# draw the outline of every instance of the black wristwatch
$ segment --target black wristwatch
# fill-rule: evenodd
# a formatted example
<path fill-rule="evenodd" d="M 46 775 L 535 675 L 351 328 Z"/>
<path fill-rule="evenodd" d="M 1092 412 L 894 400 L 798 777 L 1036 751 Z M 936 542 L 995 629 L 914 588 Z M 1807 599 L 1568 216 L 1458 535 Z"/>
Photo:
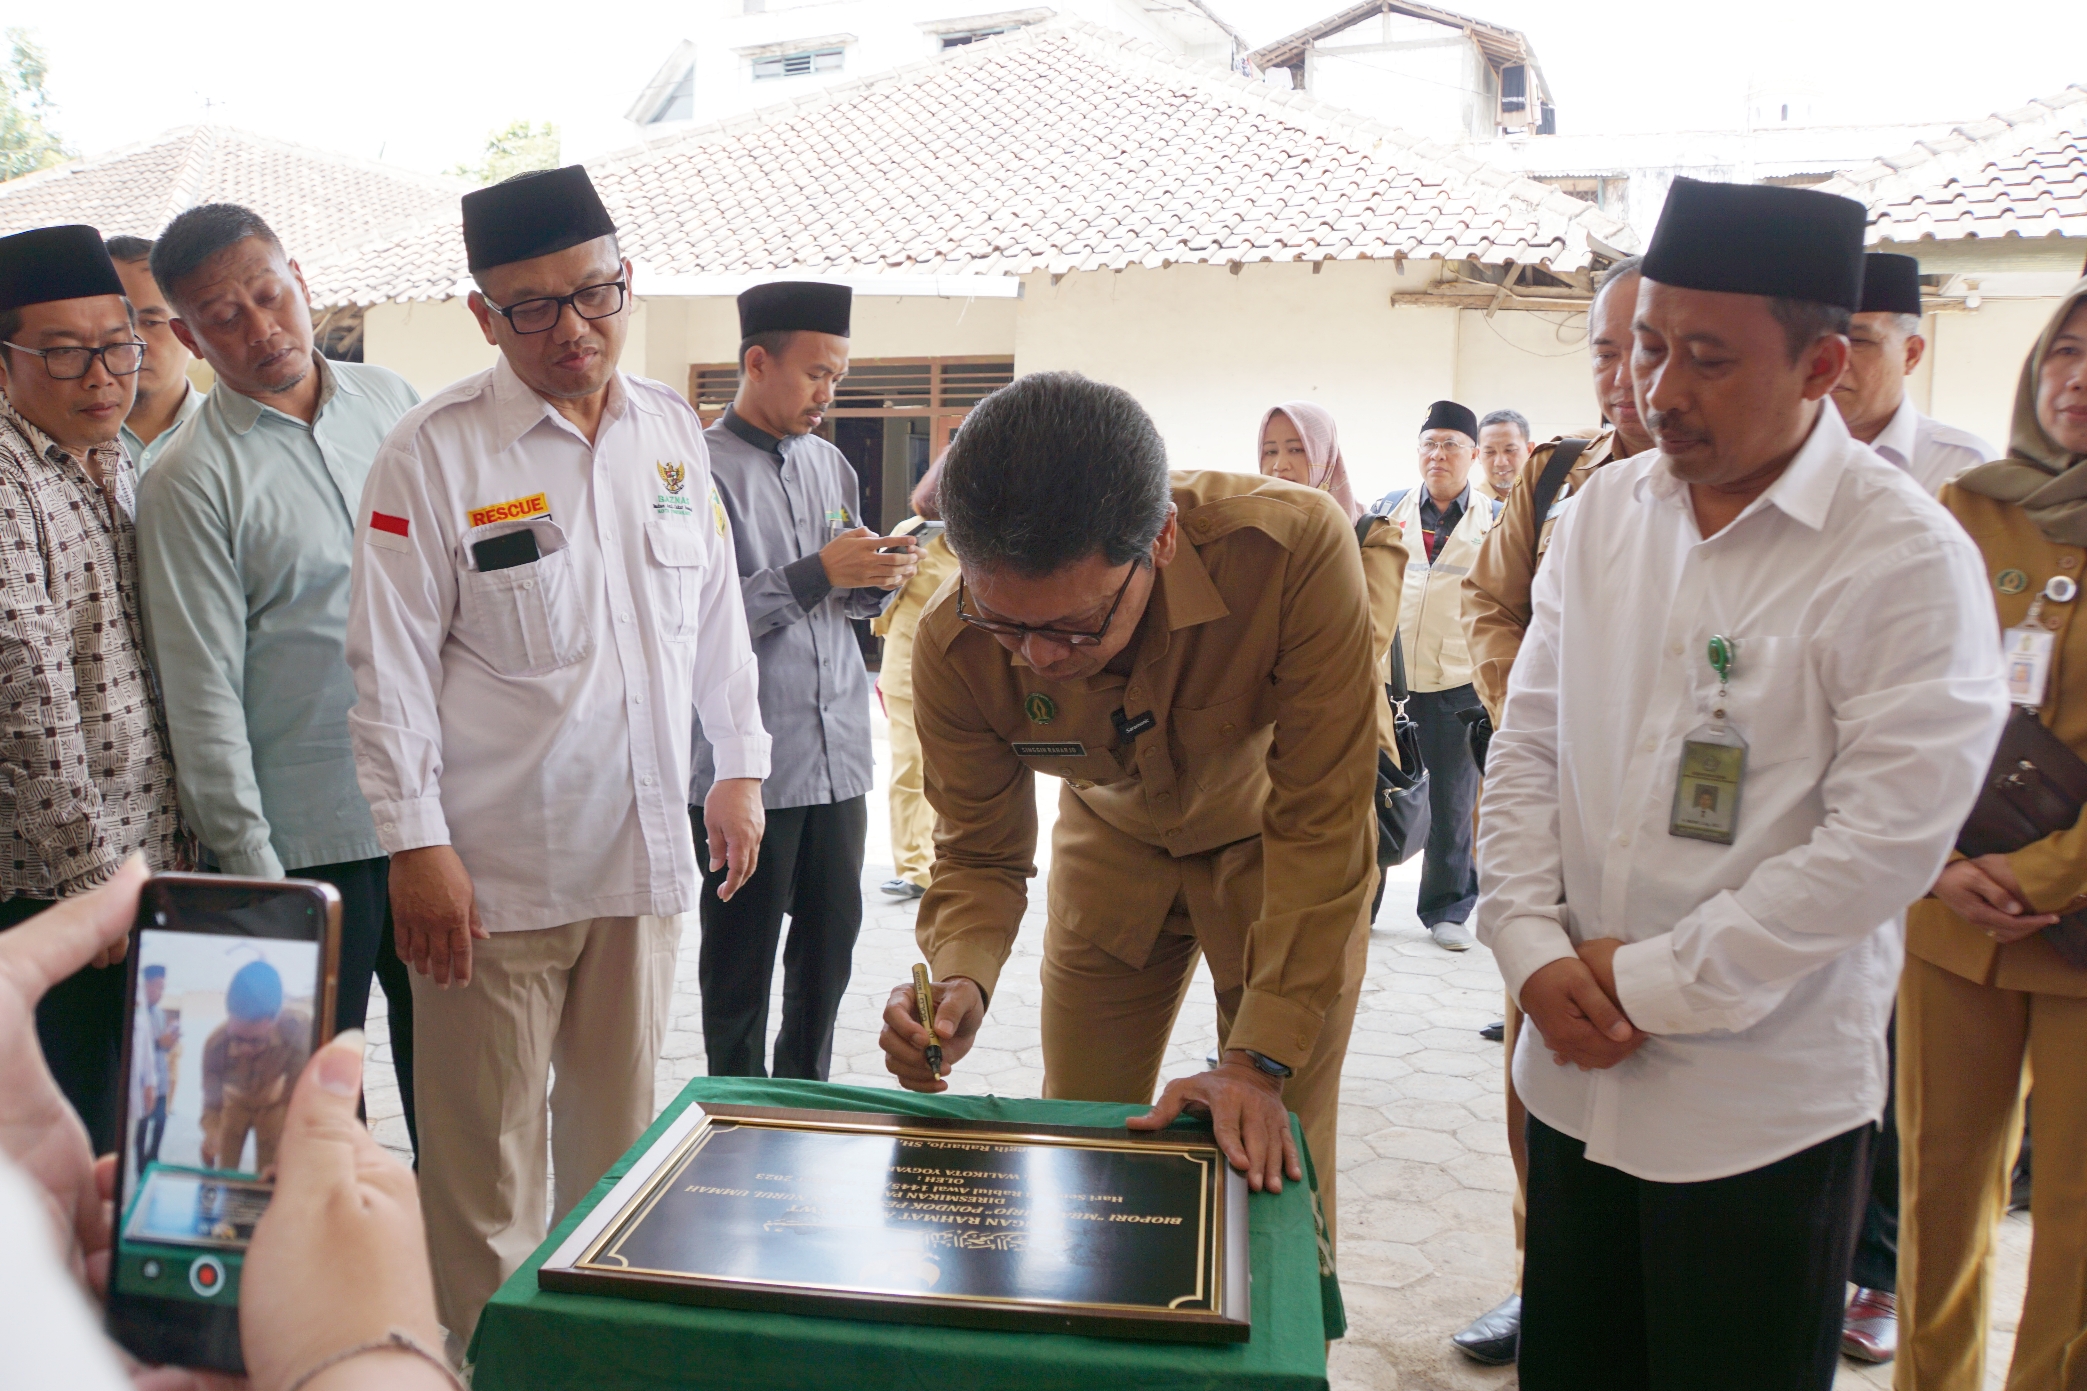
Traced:
<path fill-rule="evenodd" d="M 1251 1049 L 1241 1049 L 1251 1064 L 1263 1074 L 1279 1080 L 1287 1080 L 1294 1075 L 1293 1069 L 1265 1055 Z"/>

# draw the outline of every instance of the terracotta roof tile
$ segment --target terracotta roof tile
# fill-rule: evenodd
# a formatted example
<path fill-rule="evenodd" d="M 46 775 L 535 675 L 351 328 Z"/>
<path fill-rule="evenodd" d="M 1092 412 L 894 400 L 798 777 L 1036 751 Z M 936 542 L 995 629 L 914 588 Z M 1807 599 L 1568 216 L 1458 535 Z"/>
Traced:
<path fill-rule="evenodd" d="M 1956 129 L 1950 134 L 1845 173 L 1819 186 L 1824 190 L 1864 200 L 1870 210 L 1871 241 L 2050 236 L 2087 237 L 2087 85 L 2076 84 L 2052 96 Z"/>
<path fill-rule="evenodd" d="M 589 165 L 620 228 L 625 251 L 657 274 L 686 275 L 785 270 L 840 272 L 861 267 L 1000 275 L 1202 261 L 1352 259 L 1363 248 L 1428 246 L 1444 257 L 1489 257 L 1496 242 L 1523 258 L 1565 271 L 1587 265 L 1589 231 L 1610 245 L 1635 245 L 1627 228 L 1588 205 L 1454 150 L 1081 23 L 1045 24 Z M 304 265 L 318 304 L 448 297 L 464 277 L 461 239 L 453 204 L 416 227 Z"/>
<path fill-rule="evenodd" d="M 84 222 L 108 235 L 156 236 L 175 215 L 202 202 L 237 202 L 258 211 L 301 261 L 365 242 L 374 236 L 417 223 L 439 210 L 453 209 L 465 184 L 271 139 L 227 127 L 192 126 L 173 129 L 147 141 L 0 184 L 0 235 L 52 224 Z"/>

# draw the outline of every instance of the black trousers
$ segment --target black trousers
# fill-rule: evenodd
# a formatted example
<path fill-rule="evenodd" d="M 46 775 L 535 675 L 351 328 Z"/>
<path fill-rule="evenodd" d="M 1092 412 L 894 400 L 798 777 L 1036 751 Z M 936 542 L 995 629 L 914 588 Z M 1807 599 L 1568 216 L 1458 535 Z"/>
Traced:
<path fill-rule="evenodd" d="M 123 1090 L 120 1060 L 127 961 L 110 966 L 84 968 L 51 988 L 35 1010 L 40 1048 L 61 1092 L 80 1116 L 96 1155 L 112 1153 L 119 1141 L 117 1119 Z M 0 904 L 0 930 L 11 929 L 53 906 L 53 901 L 17 897 Z"/>
<path fill-rule="evenodd" d="M 1429 772 L 1431 824 L 1423 860 L 1416 914 L 1424 926 L 1467 921 L 1475 908 L 1479 892 L 1473 850 L 1473 814 L 1479 793 L 1480 773 L 1471 753 L 1467 726 L 1457 712 L 1481 706 L 1472 686 L 1466 685 L 1433 692 L 1412 692 L 1409 710 L 1417 723 L 1424 764 Z"/>
<path fill-rule="evenodd" d="M 153 1110 L 135 1122 L 134 1160 L 137 1171 L 142 1172 L 148 1164 L 157 1160 L 167 1120 L 167 1098 L 163 1095 L 156 1097 Z"/>
<path fill-rule="evenodd" d="M 1890 1054 L 1889 1086 L 1886 1105 L 1874 1145 L 1869 1187 L 1851 1267 L 1849 1279 L 1859 1287 L 1890 1293 L 1896 1293 L 1899 1215 L 1899 1141 L 1896 1119 L 1896 1024 L 1895 1011 L 1887 1035 Z"/>
<path fill-rule="evenodd" d="M 1874 1126 L 1864 1125 L 1765 1167 L 1713 1181 L 1671 1184 L 1645 1181 L 1587 1159 L 1583 1145 L 1531 1116 L 1527 1124 L 1528 1189 L 1519 1385 L 1528 1391 L 1830 1391 L 1837 1370 L 1847 1270 L 1869 1169 Z"/>
<path fill-rule="evenodd" d="M 366 1021 L 372 976 L 382 984 L 386 999 L 390 1046 L 405 1122 L 417 1157 L 417 1127 L 413 1081 L 413 1025 L 410 968 L 396 950 L 388 888 L 388 856 L 288 870 L 289 876 L 331 883 L 340 893 L 343 901 L 339 980 L 335 1008 L 337 1029 L 362 1028 Z"/>
<path fill-rule="evenodd" d="M 727 903 L 716 897 L 726 871 L 710 872 L 702 808 L 690 808 L 699 862 L 705 867 L 700 909 L 699 985 L 709 1075 L 826 1080 L 829 1073 L 835 1020 L 850 976 L 862 915 L 860 882 L 867 830 L 866 797 L 857 796 L 838 803 L 769 810 L 756 872 Z M 784 914 L 792 921 L 784 950 L 783 1014 L 771 1073 L 763 1067 L 771 982 Z"/>

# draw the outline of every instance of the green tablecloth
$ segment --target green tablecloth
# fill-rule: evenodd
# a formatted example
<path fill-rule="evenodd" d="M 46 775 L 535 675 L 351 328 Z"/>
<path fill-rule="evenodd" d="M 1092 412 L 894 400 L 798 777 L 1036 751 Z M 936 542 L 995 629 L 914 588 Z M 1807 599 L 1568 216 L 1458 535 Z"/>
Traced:
<path fill-rule="evenodd" d="M 877 1388 L 992 1388 L 996 1391 L 1248 1391 L 1325 1391 L 1324 1339 L 1340 1334 L 1343 1318 L 1336 1283 L 1321 1280 L 1308 1185 L 1286 1184 L 1281 1195 L 1255 1194 L 1249 1203 L 1253 1281 L 1251 1341 L 1232 1345 L 1165 1344 L 1053 1334 L 1011 1333 L 731 1310 L 539 1291 L 536 1270 L 666 1126 L 692 1102 L 869 1111 L 936 1117 L 1114 1127 L 1145 1108 L 1110 1104 L 936 1096 L 805 1082 L 702 1078 L 690 1083 L 635 1146 L 502 1288 L 485 1310 L 472 1345 L 474 1391 L 616 1391 L 621 1388 L 758 1388 L 762 1391 L 867 1391 Z"/>

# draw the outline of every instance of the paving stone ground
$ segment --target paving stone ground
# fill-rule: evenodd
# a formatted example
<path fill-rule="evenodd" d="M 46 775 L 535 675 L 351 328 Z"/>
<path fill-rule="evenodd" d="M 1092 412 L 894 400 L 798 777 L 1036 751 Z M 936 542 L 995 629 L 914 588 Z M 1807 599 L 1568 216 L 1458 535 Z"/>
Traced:
<path fill-rule="evenodd" d="M 1340 1257 L 1350 1334 L 1333 1348 L 1329 1372 L 1335 1391 L 1459 1391 L 1515 1387 L 1514 1370 L 1480 1368 L 1453 1351 L 1447 1336 L 1512 1291 L 1516 1262 L 1510 1209 L 1514 1180 L 1505 1137 L 1501 1045 L 1482 1040 L 1476 1030 L 1501 1014 L 1501 981 L 1483 947 L 1457 955 L 1435 948 L 1414 917 L 1418 861 L 1394 871 L 1372 938 L 1369 967 L 1342 1083 Z M 919 956 L 913 937 L 914 904 L 886 899 L 875 887 L 892 875 L 884 788 L 889 752 L 873 701 L 878 771 L 864 881 L 866 913 L 851 986 L 837 1028 L 832 1080 L 861 1086 L 893 1086 L 876 1044 L 883 999 Z M 1038 1026 L 1042 885 L 1058 783 L 1039 779 L 1039 811 L 1044 827 L 1032 905 L 977 1047 L 951 1079 L 953 1091 L 1018 1097 L 1041 1094 L 1042 1064 Z M 705 1068 L 696 977 L 696 933 L 683 937 L 671 1024 L 657 1072 L 660 1105 Z M 2016 1215 L 2002 1225 L 1988 1391 L 2001 1388 L 2022 1294 L 2029 1238 L 2028 1219 Z M 407 1146 L 380 1003 L 372 999 L 368 1111 L 379 1139 L 404 1158 Z M 1200 1069 L 1216 1038 L 1208 971 L 1200 970 L 1173 1035 L 1163 1077 Z M 1890 1386 L 1890 1370 L 1844 1361 L 1836 1391 Z"/>

